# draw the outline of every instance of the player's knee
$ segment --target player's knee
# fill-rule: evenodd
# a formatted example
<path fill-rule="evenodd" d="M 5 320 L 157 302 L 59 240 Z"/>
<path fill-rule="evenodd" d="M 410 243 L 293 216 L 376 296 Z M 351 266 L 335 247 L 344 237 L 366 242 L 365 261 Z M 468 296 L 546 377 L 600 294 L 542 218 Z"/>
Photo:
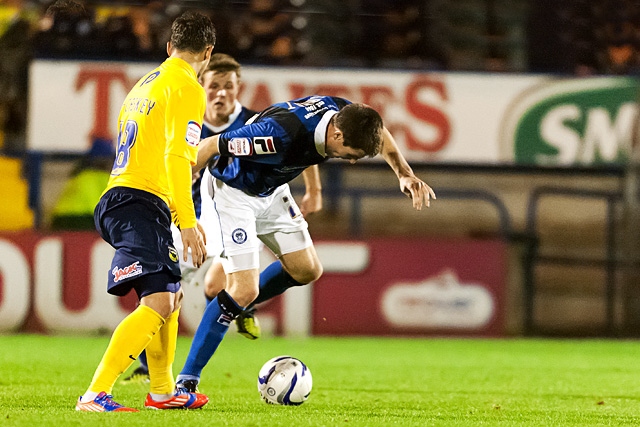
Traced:
<path fill-rule="evenodd" d="M 290 273 L 291 277 L 298 282 L 305 285 L 317 280 L 320 278 L 323 272 L 322 264 L 318 263 L 314 265 L 307 268 L 301 269 Z"/>
<path fill-rule="evenodd" d="M 257 298 L 259 292 L 258 288 L 248 287 L 237 287 L 227 291 L 232 297 L 237 304 L 243 307 L 247 306 Z"/>
<path fill-rule="evenodd" d="M 166 319 L 172 314 L 175 308 L 174 301 L 172 301 L 167 298 L 158 298 L 159 294 L 153 294 L 143 298 L 140 303 L 147 306 L 156 312 L 163 318 Z"/>
<path fill-rule="evenodd" d="M 234 275 L 232 279 L 227 280 L 226 292 L 241 306 L 245 307 L 255 300 L 257 297 L 259 292 L 258 279 L 258 275 L 257 271 L 238 273 L 238 276 Z"/>
<path fill-rule="evenodd" d="M 174 292 L 159 292 L 146 295 L 140 300 L 141 304 L 147 306 L 157 312 L 162 317 L 166 319 L 175 311 L 179 309 L 184 295 L 181 288 Z"/>
<path fill-rule="evenodd" d="M 206 296 L 212 298 L 216 296 L 221 290 L 225 289 L 224 282 L 224 280 L 221 284 L 219 281 L 212 280 L 214 281 L 205 281 L 205 287 L 204 291 Z"/>
<path fill-rule="evenodd" d="M 204 291 L 206 296 L 210 298 L 214 298 L 220 291 L 226 288 L 226 276 L 223 269 L 221 264 L 218 262 L 213 262 L 207 271 L 205 276 L 204 283 L 205 288 Z"/>

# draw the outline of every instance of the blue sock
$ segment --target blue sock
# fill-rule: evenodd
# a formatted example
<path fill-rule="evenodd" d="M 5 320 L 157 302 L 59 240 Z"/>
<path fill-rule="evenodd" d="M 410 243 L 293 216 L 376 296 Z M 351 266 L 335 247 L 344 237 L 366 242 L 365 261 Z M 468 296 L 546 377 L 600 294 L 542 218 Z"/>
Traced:
<path fill-rule="evenodd" d="M 304 284 L 298 282 L 291 277 L 284 269 L 280 261 L 274 261 L 260 274 L 259 287 L 259 296 L 252 302 L 251 306 L 261 303 L 281 294 L 289 288 L 295 286 L 303 286 Z"/>
<path fill-rule="evenodd" d="M 139 355 L 138 359 L 140 363 L 140 367 L 142 367 L 148 371 L 148 365 L 147 361 L 146 352 L 144 349 L 143 352 Z"/>
<path fill-rule="evenodd" d="M 203 369 L 215 352 L 227 331 L 231 321 L 244 309 L 229 296 L 225 290 L 222 290 L 205 309 L 203 316 L 195 333 L 185 364 L 176 380 L 189 379 L 194 379 L 198 380 Z"/>

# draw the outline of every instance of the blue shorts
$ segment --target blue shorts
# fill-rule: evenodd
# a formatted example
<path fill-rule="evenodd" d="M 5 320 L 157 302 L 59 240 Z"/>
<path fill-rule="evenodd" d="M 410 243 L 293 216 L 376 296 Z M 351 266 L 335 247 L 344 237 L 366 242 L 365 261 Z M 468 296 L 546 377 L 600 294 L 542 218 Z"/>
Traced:
<path fill-rule="evenodd" d="M 139 298 L 157 292 L 175 292 L 179 290 L 181 277 L 178 254 L 173 244 L 172 234 L 170 229 L 171 215 L 169 208 L 163 200 L 149 192 L 125 187 L 116 187 L 107 191 L 101 198 L 94 211 L 94 219 L 96 227 L 102 238 L 116 250 L 108 276 L 108 293 L 119 296 L 126 295 L 131 289 L 135 290 Z"/>

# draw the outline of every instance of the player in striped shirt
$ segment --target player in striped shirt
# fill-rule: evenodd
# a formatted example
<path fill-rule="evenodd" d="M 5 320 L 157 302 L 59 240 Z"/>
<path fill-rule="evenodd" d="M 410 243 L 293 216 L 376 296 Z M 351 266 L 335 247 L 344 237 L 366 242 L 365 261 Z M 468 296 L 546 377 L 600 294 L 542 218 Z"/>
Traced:
<path fill-rule="evenodd" d="M 205 171 L 203 181 L 208 183 L 222 231 L 224 266 L 228 284 L 207 307 L 194 337 L 186 363 L 177 378 L 177 385 L 195 392 L 203 369 L 216 350 L 231 322 L 248 306 L 257 304 L 280 294 L 290 287 L 305 285 L 319 278 L 322 273 L 322 267 L 315 250 L 304 218 L 290 193 L 288 183 L 310 166 L 322 163 L 330 158 L 346 159 L 353 163 L 366 156 L 372 157 L 380 153 L 396 174 L 401 190 L 411 197 L 414 208 L 421 210 L 436 195 L 427 184 L 415 176 L 377 112 L 364 104 L 354 104 L 342 98 L 316 95 L 273 105 L 262 112 L 250 123 L 236 130 L 202 140 L 198 155 L 198 169 L 216 155 L 220 158 Z M 258 275 L 258 254 L 260 240 L 279 258 Z"/>

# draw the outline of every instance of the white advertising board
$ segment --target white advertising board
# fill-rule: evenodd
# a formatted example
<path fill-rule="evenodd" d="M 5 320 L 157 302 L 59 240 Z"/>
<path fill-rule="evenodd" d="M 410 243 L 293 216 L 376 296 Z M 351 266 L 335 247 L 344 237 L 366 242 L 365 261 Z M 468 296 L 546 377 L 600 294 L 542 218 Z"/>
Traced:
<path fill-rule="evenodd" d="M 618 78 L 571 79 L 563 80 L 547 76 L 449 73 L 428 73 L 352 70 L 245 67 L 242 74 L 243 88 L 239 100 L 250 108 L 261 110 L 271 104 L 313 94 L 331 95 L 369 104 L 379 111 L 408 160 L 412 162 L 443 162 L 447 163 L 568 165 L 625 161 L 630 146 L 634 120 L 638 113 L 637 95 L 640 85 L 637 80 Z M 94 136 L 115 140 L 116 122 L 120 106 L 130 87 L 157 64 L 139 63 L 51 61 L 33 61 L 30 72 L 30 95 L 28 125 L 28 146 L 30 150 L 77 152 L 87 151 Z"/>

